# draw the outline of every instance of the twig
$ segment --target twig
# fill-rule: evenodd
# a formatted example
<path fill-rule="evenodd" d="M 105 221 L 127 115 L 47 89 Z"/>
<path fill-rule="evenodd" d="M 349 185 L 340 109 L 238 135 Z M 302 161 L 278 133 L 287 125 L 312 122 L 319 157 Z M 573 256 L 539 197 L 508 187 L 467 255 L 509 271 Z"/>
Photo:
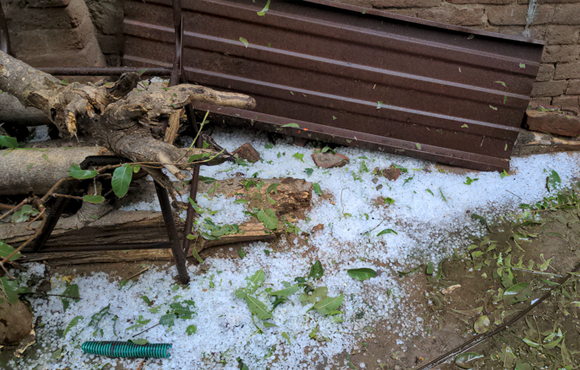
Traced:
<path fill-rule="evenodd" d="M 573 275 L 571 274 L 580 271 L 580 262 L 576 264 L 573 270 L 564 277 L 560 279 L 557 286 L 553 286 L 550 290 L 528 307 L 521 311 L 508 321 L 492 331 L 480 335 L 469 340 L 421 367 L 416 370 L 426 370 L 434 368 L 436 366 L 444 363 L 452 357 L 460 354 L 494 336 L 512 325 L 527 314 L 545 300 L 550 297 L 555 290 L 560 288 Z"/>
<path fill-rule="evenodd" d="M 11 279 L 15 278 L 8 272 L 8 271 L 5 267 L 3 263 L 0 263 L 0 265 L 5 272 L 7 276 Z"/>
<path fill-rule="evenodd" d="M 63 182 L 67 181 L 72 178 L 70 177 L 63 177 L 53 185 L 45 195 L 40 199 L 40 203 L 43 204 L 47 201 L 52 194 L 61 186 Z"/>
<path fill-rule="evenodd" d="M 0 215 L 0 220 L 15 212 L 16 211 L 24 205 L 28 203 L 30 203 L 30 198 L 26 198 L 21 202 L 10 210 L 1 216 Z"/>
<path fill-rule="evenodd" d="M 43 220 L 41 225 L 33 235 L 21 245 L 10 254 L 3 259 L 0 263 L 0 264 L 4 269 L 4 263 L 21 250 L 27 245 L 35 239 L 41 232 L 46 221 L 46 214 L 43 215 Z"/>
<path fill-rule="evenodd" d="M 66 295 L 57 294 L 39 293 L 34 292 L 31 292 L 27 293 L 22 293 L 20 294 L 25 294 L 43 296 L 54 296 L 66 298 L 75 299 L 82 299 L 81 297 Z"/>
<path fill-rule="evenodd" d="M 143 370 L 144 368 L 144 366 L 146 362 L 148 359 L 146 358 L 144 359 L 143 359 L 139 366 L 138 366 L 136 370 Z"/>
<path fill-rule="evenodd" d="M 552 276 L 562 278 L 560 277 L 564 277 L 561 275 L 550 273 L 538 271 L 531 270 L 518 268 L 512 267 L 513 271 L 514 270 L 531 273 L 536 274 Z"/>
<path fill-rule="evenodd" d="M 368 231 L 365 233 L 360 233 L 360 235 L 368 234 L 370 233 L 379 227 L 386 219 L 386 216 L 379 224 L 372 229 Z"/>
<path fill-rule="evenodd" d="M 26 227 L 27 230 L 33 230 L 29 228 L 32 223 L 34 222 L 39 218 L 43 216 L 46 210 L 47 209 L 43 207 L 42 211 L 34 218 L 30 221 Z"/>
<path fill-rule="evenodd" d="M 68 198 L 72 199 L 83 200 L 83 198 L 82 197 L 65 194 L 61 194 L 56 193 L 52 194 L 53 197 L 57 197 Z"/>
<path fill-rule="evenodd" d="M 159 323 L 158 323 L 134 335 L 132 336 L 135 337 L 154 328 L 159 325 L 161 324 Z"/>
<path fill-rule="evenodd" d="M 151 268 L 151 266 L 147 266 L 147 267 L 140 271 L 127 278 L 126 280 L 130 280 L 140 275 L 145 272 Z"/>
<path fill-rule="evenodd" d="M 508 190 L 506 190 L 507 192 L 517 197 L 521 200 L 523 200 L 521 199 L 523 198 L 518 195 Z"/>

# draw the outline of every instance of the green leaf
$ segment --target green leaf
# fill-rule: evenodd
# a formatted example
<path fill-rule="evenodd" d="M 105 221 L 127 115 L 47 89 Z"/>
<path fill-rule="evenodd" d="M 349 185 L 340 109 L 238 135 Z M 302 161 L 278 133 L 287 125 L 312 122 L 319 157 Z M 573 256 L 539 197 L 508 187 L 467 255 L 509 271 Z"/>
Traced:
<path fill-rule="evenodd" d="M 99 204 L 104 202 L 105 201 L 105 197 L 104 196 L 96 195 L 87 195 L 83 196 L 83 201 L 94 204 Z"/>
<path fill-rule="evenodd" d="M 55 360 L 61 357 L 62 356 L 62 352 L 63 350 L 64 349 L 60 348 L 51 355 L 51 360 Z"/>
<path fill-rule="evenodd" d="M 463 183 L 466 185 L 470 185 L 474 182 L 480 180 L 477 178 L 472 179 L 468 176 L 467 175 L 466 181 Z"/>
<path fill-rule="evenodd" d="M 389 197 L 385 197 L 387 198 L 382 198 L 384 199 L 384 203 L 387 204 L 394 204 L 395 200 Z"/>
<path fill-rule="evenodd" d="M 272 313 L 268 311 L 266 305 L 255 297 L 248 295 L 247 294 L 244 298 L 252 314 L 256 315 L 260 320 L 266 320 L 272 318 Z"/>
<path fill-rule="evenodd" d="M 120 167 L 116 168 L 113 173 L 112 181 L 112 185 L 114 193 L 120 198 L 124 197 L 127 193 L 132 179 L 133 171 L 131 165 L 125 163 Z"/>
<path fill-rule="evenodd" d="M 243 259 L 245 256 L 246 255 L 241 246 L 240 246 L 238 250 L 238 254 L 241 259 Z"/>
<path fill-rule="evenodd" d="M 281 290 L 270 292 L 269 291 L 269 295 L 287 297 L 294 294 L 299 290 L 300 286 L 301 285 L 297 284 Z"/>
<path fill-rule="evenodd" d="M 316 303 L 313 307 L 319 313 L 323 315 L 329 315 L 331 312 L 336 311 L 341 304 L 343 300 L 343 295 L 342 293 L 337 297 L 327 297 Z"/>
<path fill-rule="evenodd" d="M 18 144 L 17 139 L 9 136 L 1 135 L 0 136 L 0 147 L 13 148 L 11 149 L 18 148 Z"/>
<path fill-rule="evenodd" d="M 433 262 L 429 262 L 427 266 L 425 271 L 426 275 L 432 275 L 434 271 L 434 266 Z"/>
<path fill-rule="evenodd" d="M 526 68 L 526 65 L 523 63 L 519 63 L 519 67 L 522 68 Z"/>
<path fill-rule="evenodd" d="M 264 209 L 260 209 L 257 214 L 257 219 L 264 224 L 264 226 L 270 230 L 274 230 L 278 228 L 279 222 L 278 218 L 272 209 L 269 208 L 264 211 Z"/>
<path fill-rule="evenodd" d="M 503 170 L 500 174 L 500 178 L 502 179 L 507 176 L 510 176 L 509 173 L 508 174 L 506 170 Z"/>
<path fill-rule="evenodd" d="M 321 262 L 318 260 L 311 266 L 308 278 L 313 278 L 317 280 L 321 278 L 324 275 L 324 271 Z"/>
<path fill-rule="evenodd" d="M 280 186 L 280 183 L 272 183 L 267 189 L 266 193 L 268 194 L 272 192 L 275 192 L 273 193 L 277 194 L 277 187 Z"/>
<path fill-rule="evenodd" d="M 49 164 L 50 162 L 50 161 L 47 154 L 42 154 L 42 158 L 45 159 Z"/>
<path fill-rule="evenodd" d="M 383 230 L 376 235 L 379 236 L 380 236 L 384 234 L 393 233 L 397 235 L 399 234 L 395 231 L 391 229 L 385 229 Z"/>
<path fill-rule="evenodd" d="M 447 200 L 444 194 L 441 189 L 440 187 L 439 190 L 439 191 L 442 198 L 446 203 L 447 201 Z"/>
<path fill-rule="evenodd" d="M 79 292 L 79 288 L 77 284 L 72 284 L 68 286 L 62 294 L 66 296 L 72 297 L 74 299 L 78 301 L 80 298 Z"/>
<path fill-rule="evenodd" d="M 322 299 L 326 297 L 328 293 L 328 288 L 324 286 L 316 288 L 313 292 L 309 293 L 304 293 L 299 297 L 299 301 L 303 304 L 310 303 L 314 304 L 318 302 L 318 298 Z"/>
<path fill-rule="evenodd" d="M 381 108 L 383 104 L 383 102 L 381 101 L 377 101 L 377 104 L 376 109 L 381 109 Z"/>
<path fill-rule="evenodd" d="M 171 328 L 174 324 L 174 323 L 176 316 L 174 313 L 171 313 L 164 315 L 160 318 L 159 323 L 159 324 L 169 327 L 167 328 Z"/>
<path fill-rule="evenodd" d="M 66 337 L 67 333 L 74 327 L 78 324 L 79 321 L 83 319 L 83 316 L 75 316 L 67 326 L 63 334 L 63 337 Z"/>
<path fill-rule="evenodd" d="M 290 345 L 291 343 L 289 335 L 285 332 L 283 332 L 281 333 L 282 337 L 283 337 L 287 340 Z"/>
<path fill-rule="evenodd" d="M 300 128 L 300 126 L 296 123 L 287 123 L 289 124 L 285 124 L 280 127 L 287 128 L 285 127 L 294 128 Z"/>
<path fill-rule="evenodd" d="M 415 144 L 418 150 L 421 150 L 421 144 L 417 143 Z"/>
<path fill-rule="evenodd" d="M 275 146 L 271 143 L 267 142 L 266 144 L 265 142 L 265 148 L 267 149 L 271 149 Z"/>
<path fill-rule="evenodd" d="M 247 49 L 248 45 L 249 47 L 249 42 L 247 41 L 248 40 L 242 37 L 239 37 L 239 41 L 241 41 Z"/>
<path fill-rule="evenodd" d="M 194 325 L 190 325 L 186 328 L 186 332 L 188 335 L 192 335 L 196 333 L 197 331 L 197 327 Z"/>
<path fill-rule="evenodd" d="M 316 194 L 320 196 L 322 195 L 322 191 L 320 185 L 318 183 L 314 183 L 313 186 L 313 190 Z"/>
<path fill-rule="evenodd" d="M 526 288 L 531 287 L 528 282 L 523 282 L 514 285 L 508 288 L 504 293 L 504 302 L 507 304 L 511 304 L 527 300 L 530 296 L 531 292 Z"/>
<path fill-rule="evenodd" d="M 561 182 L 561 179 L 558 173 L 554 170 L 552 170 L 547 178 L 547 187 L 549 191 L 555 189 L 555 188 L 560 186 Z"/>
<path fill-rule="evenodd" d="M 523 338 L 524 343 L 525 343 L 532 347 L 538 347 L 541 345 L 527 338 Z"/>
<path fill-rule="evenodd" d="M 474 324 L 474 329 L 476 333 L 481 334 L 485 333 L 489 330 L 490 322 L 491 324 L 490 320 L 487 315 L 483 315 L 478 318 Z"/>
<path fill-rule="evenodd" d="M 205 212 L 204 210 L 200 208 L 194 200 L 189 196 L 188 195 L 188 200 L 192 207 L 196 213 L 201 214 Z"/>
<path fill-rule="evenodd" d="M 16 280 L 12 280 L 7 277 L 2 277 L 0 280 L 1 284 L 0 284 L 2 289 L 7 297 L 9 303 L 13 305 L 17 303 L 18 299 L 18 283 Z"/>
<path fill-rule="evenodd" d="M 347 274 L 353 279 L 361 281 L 369 279 L 377 276 L 377 274 L 375 270 L 368 268 L 360 268 L 358 269 L 351 269 L 347 270 Z"/>
<path fill-rule="evenodd" d="M 149 68 L 146 68 L 142 69 L 136 72 L 139 76 L 142 76 L 148 69 L 149 71 Z"/>
<path fill-rule="evenodd" d="M 30 216 L 34 216 L 38 214 L 39 212 L 30 205 L 26 204 L 27 205 L 23 205 L 21 209 L 13 214 L 11 221 L 14 223 L 24 222 L 28 220 Z"/>
<path fill-rule="evenodd" d="M 488 106 L 495 111 L 499 110 L 498 109 L 497 107 L 490 105 Z"/>
<path fill-rule="evenodd" d="M 455 362 L 456 365 L 462 368 L 466 369 L 470 369 L 473 365 L 471 363 L 478 359 L 482 358 L 485 356 L 483 355 L 478 353 L 472 352 L 468 352 L 460 355 L 456 357 Z"/>
<path fill-rule="evenodd" d="M 494 81 L 494 83 L 496 83 L 500 84 L 504 87 L 507 87 L 505 83 L 506 82 L 500 81 Z"/>
<path fill-rule="evenodd" d="M 487 220 L 483 217 L 474 213 L 472 213 L 470 217 L 475 220 L 479 221 L 483 226 L 487 226 Z"/>
<path fill-rule="evenodd" d="M 263 322 L 264 326 L 268 328 L 271 327 L 278 327 L 278 325 L 268 322 Z"/>
<path fill-rule="evenodd" d="M 303 162 L 305 161 L 303 159 L 304 155 L 305 154 L 299 153 L 295 153 L 293 156 L 293 157 L 298 159 Z"/>
<path fill-rule="evenodd" d="M 4 258 L 13 253 L 15 249 L 14 248 L 7 244 L 2 240 L 0 240 L 0 258 Z M 19 252 L 15 254 L 8 260 L 12 261 L 16 260 L 21 257 L 21 256 L 20 252 Z"/>
<path fill-rule="evenodd" d="M 270 7 L 271 0 L 268 0 L 266 4 L 262 10 L 256 13 L 260 16 L 265 16 L 265 14 L 269 9 L 269 5 Z"/>
<path fill-rule="evenodd" d="M 247 204 L 248 202 L 247 200 L 243 199 L 238 199 L 234 201 L 233 204 Z"/>
<path fill-rule="evenodd" d="M 464 124 L 460 127 L 463 128 L 467 128 L 470 127 L 466 124 Z"/>
<path fill-rule="evenodd" d="M 129 281 L 130 280 L 124 279 L 120 282 L 119 289 L 122 289 Z"/>

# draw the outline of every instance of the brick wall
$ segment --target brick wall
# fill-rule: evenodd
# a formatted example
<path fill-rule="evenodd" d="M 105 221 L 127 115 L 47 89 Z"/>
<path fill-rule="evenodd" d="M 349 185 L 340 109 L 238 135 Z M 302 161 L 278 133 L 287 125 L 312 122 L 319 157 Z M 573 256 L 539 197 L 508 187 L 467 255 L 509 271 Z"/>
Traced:
<path fill-rule="evenodd" d="M 35 67 L 68 66 L 72 67 L 81 66 L 98 67 L 107 65 L 95 35 L 94 27 L 91 21 L 89 11 L 84 0 L 0 0 L 6 16 L 12 49 L 15 56 L 20 59 Z"/>
<path fill-rule="evenodd" d="M 379 9 L 399 14 L 425 19 L 512 35 L 527 36 L 546 41 L 541 67 L 532 94 L 532 101 L 544 104 L 549 104 L 580 113 L 579 101 L 580 89 L 580 0 L 542 0 L 532 1 L 532 11 L 535 6 L 535 11 L 530 12 L 530 2 L 526 0 L 334 0 L 343 3 Z"/>

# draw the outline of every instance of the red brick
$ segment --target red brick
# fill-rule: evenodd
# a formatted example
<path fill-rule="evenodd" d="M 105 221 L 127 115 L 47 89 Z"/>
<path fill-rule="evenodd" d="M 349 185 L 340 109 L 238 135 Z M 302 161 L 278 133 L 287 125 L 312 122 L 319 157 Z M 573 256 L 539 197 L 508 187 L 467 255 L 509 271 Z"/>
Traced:
<path fill-rule="evenodd" d="M 29 7 L 40 8 L 62 7 L 69 5 L 70 1 L 71 0 L 28 0 L 27 2 Z"/>
<path fill-rule="evenodd" d="M 580 78 L 580 61 L 575 63 L 569 63 L 557 64 L 554 79 L 558 80 L 563 79 L 576 79 Z"/>
<path fill-rule="evenodd" d="M 541 61 L 544 63 L 567 62 L 571 62 L 576 60 L 580 54 L 580 45 L 549 45 L 545 46 Z"/>
<path fill-rule="evenodd" d="M 528 7 L 524 5 L 510 5 L 506 6 L 491 6 L 487 7 L 487 14 L 490 25 L 526 25 L 526 22 Z M 539 6 L 538 9 L 537 14 L 533 22 L 534 25 L 544 24 L 549 22 L 553 12 L 552 6 Z"/>
<path fill-rule="evenodd" d="M 478 25 L 483 25 L 484 8 L 479 6 L 472 7 L 464 6 L 445 6 L 420 10 L 418 12 L 418 17 L 420 18 L 442 22 L 457 25 L 469 26 Z"/>
<path fill-rule="evenodd" d="M 572 111 L 576 113 L 580 112 L 579 100 L 579 96 L 562 96 L 553 99 L 552 104 L 553 105 L 560 107 L 563 111 Z"/>
<path fill-rule="evenodd" d="M 545 82 L 538 82 L 534 83 L 532 92 L 530 97 L 537 97 L 558 96 L 563 94 L 567 87 L 567 81 L 549 81 Z"/>
<path fill-rule="evenodd" d="M 19 31 L 11 34 L 11 40 L 14 46 L 16 56 L 19 56 L 23 54 L 27 55 L 38 54 L 40 55 L 53 53 L 66 50 L 84 49 L 89 42 L 96 39 L 94 35 L 94 29 L 91 21 L 88 16 L 79 27 L 71 29 L 54 29 Z"/>
<path fill-rule="evenodd" d="M 554 75 L 555 69 L 554 65 L 550 64 L 542 64 L 539 69 L 538 76 L 537 74 L 536 81 L 541 82 L 548 81 L 552 79 Z"/>
<path fill-rule="evenodd" d="M 396 8 L 419 8 L 440 6 L 442 1 L 440 0 L 337 0 L 340 2 L 355 5 L 375 8 L 379 9 Z"/>
<path fill-rule="evenodd" d="M 551 105 L 552 99 L 551 97 L 543 97 L 539 98 L 532 98 L 530 101 L 530 103 L 528 109 L 534 109 L 534 107 L 536 107 L 540 105 Z"/>
<path fill-rule="evenodd" d="M 526 123 L 531 131 L 546 132 L 558 135 L 567 136 L 576 136 L 580 135 L 580 117 L 550 112 L 542 112 L 534 110 L 526 110 Z"/>
<path fill-rule="evenodd" d="M 514 2 L 514 0 L 446 0 L 447 2 L 457 4 L 488 4 L 501 5 L 510 4 Z"/>
<path fill-rule="evenodd" d="M 11 32 L 18 31 L 45 29 L 69 29 L 78 27 L 83 21 L 85 17 L 89 18 L 89 12 L 83 0 L 74 0 L 66 7 L 53 7 L 44 9 L 40 9 L 29 7 L 20 8 L 19 6 L 5 6 L 5 13 L 9 28 Z"/>
<path fill-rule="evenodd" d="M 559 5 L 554 7 L 554 13 L 552 19 L 552 24 L 575 25 L 580 25 L 580 3 L 575 4 L 571 4 Z"/>
<path fill-rule="evenodd" d="M 403 9 L 389 9 L 385 11 L 389 13 L 395 13 L 393 14 L 408 16 L 417 18 L 417 10 L 419 9 L 413 8 L 405 8 Z"/>
<path fill-rule="evenodd" d="M 555 25 L 551 25 L 547 27 L 545 38 L 548 44 L 576 44 L 579 39 L 580 27 L 572 26 Z"/>
<path fill-rule="evenodd" d="M 567 90 L 566 89 L 566 94 L 571 95 L 580 95 L 580 79 L 576 80 L 573 80 L 569 81 L 569 84 Z"/>

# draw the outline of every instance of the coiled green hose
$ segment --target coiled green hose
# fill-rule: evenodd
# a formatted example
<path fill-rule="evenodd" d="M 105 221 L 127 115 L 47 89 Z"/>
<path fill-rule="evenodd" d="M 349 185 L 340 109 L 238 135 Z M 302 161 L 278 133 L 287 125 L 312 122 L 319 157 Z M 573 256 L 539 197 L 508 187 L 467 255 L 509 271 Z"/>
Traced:
<path fill-rule="evenodd" d="M 112 357 L 136 357 L 159 358 L 169 358 L 172 345 L 173 344 L 161 343 L 156 344 L 152 343 L 141 345 L 129 342 L 115 341 L 87 341 L 82 344 L 81 348 L 85 353 L 101 355 Z"/>

